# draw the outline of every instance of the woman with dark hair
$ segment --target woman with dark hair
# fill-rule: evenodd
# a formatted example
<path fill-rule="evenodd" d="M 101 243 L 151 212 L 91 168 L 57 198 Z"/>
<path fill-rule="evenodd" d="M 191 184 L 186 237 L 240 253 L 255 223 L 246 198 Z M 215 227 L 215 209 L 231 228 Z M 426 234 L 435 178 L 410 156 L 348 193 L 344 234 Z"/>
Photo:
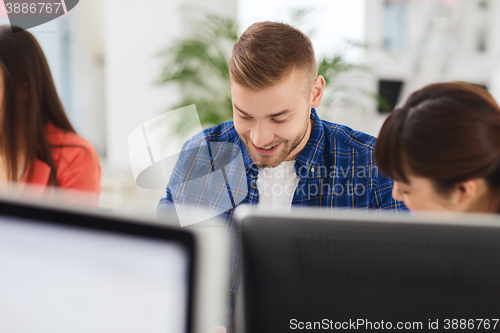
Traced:
<path fill-rule="evenodd" d="M 455 82 L 431 84 L 413 93 L 402 106 L 395 109 L 383 125 L 375 148 L 376 160 L 381 172 L 394 179 L 393 196 L 396 200 L 403 201 L 410 210 L 442 210 L 462 212 L 500 212 L 500 108 L 493 98 L 485 89 L 466 83 Z"/>
<path fill-rule="evenodd" d="M 66 115 L 56 91 L 47 61 L 39 44 L 29 32 L 15 28 L 5 25 L 0 28 L 0 180 L 28 184 L 84 191 L 92 193 L 89 197 L 93 204 L 97 204 L 100 187 L 100 164 L 94 148 L 86 141 L 77 135 Z M 54 196 L 55 191 L 48 191 L 50 196 Z"/>

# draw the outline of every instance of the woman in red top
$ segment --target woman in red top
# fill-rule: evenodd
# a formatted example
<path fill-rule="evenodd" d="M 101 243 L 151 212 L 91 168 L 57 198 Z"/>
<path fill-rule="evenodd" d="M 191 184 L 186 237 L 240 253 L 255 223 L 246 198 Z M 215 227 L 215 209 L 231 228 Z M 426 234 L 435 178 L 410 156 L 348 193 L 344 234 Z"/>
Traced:
<path fill-rule="evenodd" d="M 53 188 L 78 190 L 74 193 L 86 193 L 90 195 L 64 196 L 66 204 L 82 200 L 97 205 L 100 189 L 100 180 L 101 172 L 98 157 L 93 147 L 86 141 L 77 135 L 66 115 L 56 91 L 47 61 L 37 41 L 29 32 L 5 25 L 0 27 L 0 180 L 32 185 L 51 186 L 49 190 L 43 192 L 43 196 L 53 198 L 56 193 Z"/>

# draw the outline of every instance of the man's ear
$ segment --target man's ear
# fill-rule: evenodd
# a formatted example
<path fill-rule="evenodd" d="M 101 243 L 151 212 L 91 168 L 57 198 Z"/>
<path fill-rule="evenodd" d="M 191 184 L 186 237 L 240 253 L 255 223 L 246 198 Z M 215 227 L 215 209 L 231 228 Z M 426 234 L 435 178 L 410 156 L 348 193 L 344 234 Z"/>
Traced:
<path fill-rule="evenodd" d="M 310 100 L 311 108 L 315 108 L 320 106 L 322 97 L 324 92 L 325 84 L 325 79 L 320 75 L 315 79 L 311 93 L 310 98 Z"/>

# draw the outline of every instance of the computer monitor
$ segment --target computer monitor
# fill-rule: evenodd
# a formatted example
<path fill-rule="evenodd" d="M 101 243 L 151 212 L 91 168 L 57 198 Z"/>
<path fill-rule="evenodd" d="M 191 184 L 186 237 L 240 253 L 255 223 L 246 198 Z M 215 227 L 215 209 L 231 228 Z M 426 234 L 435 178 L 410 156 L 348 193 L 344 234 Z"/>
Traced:
<path fill-rule="evenodd" d="M 500 328 L 500 219 L 494 216 L 487 217 L 474 215 L 467 216 L 427 217 L 416 218 L 366 213 L 361 215 L 315 210 L 294 210 L 290 213 L 257 211 L 245 208 L 235 212 L 241 230 L 242 242 L 243 296 L 245 333 L 285 332 L 301 330 L 315 331 L 351 329 L 364 330 L 411 329 L 421 331 L 441 331 L 463 329 L 471 331 L 486 331 Z"/>
<path fill-rule="evenodd" d="M 205 332 L 212 327 L 195 330 L 195 316 L 207 318 L 195 301 L 214 293 L 226 294 L 218 284 L 210 286 L 213 290 L 203 296 L 203 287 L 195 281 L 203 270 L 199 264 L 200 257 L 198 250 L 203 246 L 195 232 L 184 229 L 151 224 L 138 220 L 45 206 L 37 206 L 24 203 L 0 199 L 0 331 L 5 332 L 161 332 L 178 333 Z M 211 305 L 217 308 L 217 296 Z M 210 272 L 202 278 L 210 279 Z"/>

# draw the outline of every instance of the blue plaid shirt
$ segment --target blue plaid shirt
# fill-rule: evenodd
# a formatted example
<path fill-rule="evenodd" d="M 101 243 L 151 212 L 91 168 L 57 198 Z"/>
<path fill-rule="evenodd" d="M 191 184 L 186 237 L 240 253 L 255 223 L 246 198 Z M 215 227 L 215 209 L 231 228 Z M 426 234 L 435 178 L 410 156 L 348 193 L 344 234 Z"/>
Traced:
<path fill-rule="evenodd" d="M 231 276 L 227 314 L 230 322 L 234 309 L 235 295 L 239 281 L 237 270 L 240 252 L 240 246 L 231 217 L 234 209 L 239 203 L 258 204 L 259 194 L 256 184 L 259 169 L 251 159 L 231 120 L 204 130 L 185 143 L 166 190 L 166 197 L 161 199 L 157 211 L 158 218 L 176 216 L 174 204 L 178 208 L 184 203 L 195 204 L 204 206 L 227 222 L 226 233 L 233 238 L 234 246 L 231 250 Z M 356 210 L 379 209 L 401 211 L 408 211 L 401 202 L 395 202 L 392 197 L 392 180 L 379 174 L 374 159 L 375 138 L 345 126 L 321 120 L 313 107 L 310 117 L 314 122 L 308 142 L 295 161 L 295 170 L 300 179 L 294 194 L 292 206 L 315 206 L 328 209 L 345 208 Z M 215 176 L 207 177 L 208 173 Z"/>

